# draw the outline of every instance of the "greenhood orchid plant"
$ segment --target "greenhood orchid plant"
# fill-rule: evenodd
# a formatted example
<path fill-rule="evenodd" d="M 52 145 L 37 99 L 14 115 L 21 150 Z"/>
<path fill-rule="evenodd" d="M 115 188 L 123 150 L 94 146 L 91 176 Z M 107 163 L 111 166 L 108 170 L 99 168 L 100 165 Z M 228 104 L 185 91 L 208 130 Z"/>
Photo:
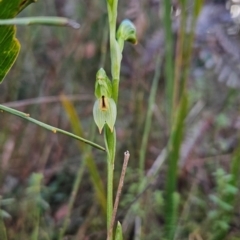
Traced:
<path fill-rule="evenodd" d="M 101 133 L 104 128 L 104 138 L 108 159 L 107 163 L 108 169 L 107 203 L 107 218 L 108 240 L 112 240 L 112 230 L 111 221 L 114 221 L 113 212 L 113 182 L 114 166 L 116 147 L 116 133 L 114 125 L 115 125 L 117 114 L 117 106 L 119 90 L 120 70 L 123 50 L 125 40 L 135 44 L 137 43 L 136 32 L 134 24 L 129 20 L 123 20 L 116 33 L 117 4 L 118 0 L 108 0 L 108 11 L 110 34 L 110 49 L 112 82 L 108 77 L 104 69 L 100 68 L 96 74 L 95 91 L 96 100 L 93 107 L 93 116 L 100 133 Z M 115 239 L 122 239 L 121 225 L 119 222 L 118 226 L 118 230 L 116 233 Z"/>

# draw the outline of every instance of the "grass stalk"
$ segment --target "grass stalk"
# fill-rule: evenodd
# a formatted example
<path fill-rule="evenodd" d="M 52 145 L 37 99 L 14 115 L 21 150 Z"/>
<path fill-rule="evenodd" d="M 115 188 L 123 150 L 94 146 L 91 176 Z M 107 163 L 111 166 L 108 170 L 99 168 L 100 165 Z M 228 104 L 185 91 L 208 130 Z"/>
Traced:
<path fill-rule="evenodd" d="M 181 74 L 181 70 L 183 63 L 183 45 L 185 40 L 186 30 L 187 13 L 186 12 L 186 0 L 182 0 L 181 3 L 181 16 L 180 27 L 178 31 L 178 40 L 176 46 L 175 68 L 174 71 L 175 72 L 174 77 L 174 89 L 173 104 L 173 108 L 176 109 L 178 101 L 179 101 L 179 89 Z"/>
<path fill-rule="evenodd" d="M 176 204 L 177 200 L 176 193 L 176 187 L 177 179 L 178 171 L 177 173 L 178 167 L 178 162 L 180 151 L 184 130 L 184 121 L 186 117 L 187 113 L 187 109 L 188 101 L 186 93 L 182 98 L 176 115 L 176 119 L 173 125 L 169 143 L 168 148 L 168 167 L 166 185 L 166 201 L 165 206 L 166 212 L 165 210 L 166 230 L 166 237 L 170 240 L 174 238 L 174 234 L 176 226 L 176 222 L 177 218 L 176 216 L 177 212 L 177 208 Z"/>
<path fill-rule="evenodd" d="M 171 128 L 170 139 L 168 147 L 168 168 L 166 186 L 166 201 L 165 206 L 166 210 L 165 214 L 166 224 L 165 234 L 166 232 L 166 238 L 170 240 L 174 238 L 176 227 L 178 208 L 179 197 L 177 197 L 176 192 L 178 169 L 178 162 L 184 130 L 184 122 L 187 115 L 188 101 L 187 85 L 192 53 L 192 47 L 194 39 L 194 30 L 198 14 L 199 14 L 202 4 L 202 0 L 195 0 L 194 5 L 193 16 L 190 33 L 187 32 L 186 25 L 187 17 L 186 12 L 186 1 L 184 0 L 180 2 L 184 11 L 181 22 L 181 28 L 179 34 L 179 41 L 177 44 L 177 53 L 176 60 L 177 58 L 175 69 L 172 61 L 173 51 L 170 17 L 170 1 L 165 0 L 165 13 L 164 17 L 165 21 L 166 47 L 166 65 L 165 74 L 167 82 L 166 89 L 168 105 L 170 113 L 169 114 L 171 121 Z M 181 68 L 182 75 L 180 72 Z"/>
<path fill-rule="evenodd" d="M 164 0 L 163 5 L 163 19 L 164 23 L 165 39 L 165 54 L 166 58 L 165 67 L 165 73 L 166 93 L 166 102 L 167 106 L 166 106 L 168 117 L 170 121 L 170 126 L 171 126 L 173 110 L 173 106 L 174 92 L 174 66 L 173 55 L 174 51 L 173 44 L 172 21 L 171 23 L 171 10 L 172 4 L 171 6 L 171 1 L 167 0 Z"/>
<path fill-rule="evenodd" d="M 58 240 L 62 240 L 64 236 L 66 230 L 69 224 L 70 220 L 70 215 L 76 198 L 77 192 L 79 188 L 82 178 L 85 168 L 85 160 L 79 168 L 77 172 L 76 178 L 74 182 L 73 188 L 71 194 L 68 204 L 67 214 L 66 215 L 63 224 L 62 228 L 60 230 Z"/>
<path fill-rule="evenodd" d="M 2 18 L 0 21 L 0 25 L 39 25 L 58 26 L 67 26 L 76 29 L 80 28 L 80 24 L 74 21 L 67 18 L 61 17 L 47 17 L 42 16 L 38 17 L 25 17 L 21 18 L 5 19 L 3 20 Z"/>
<path fill-rule="evenodd" d="M 187 89 L 186 90 L 189 77 L 188 79 L 190 69 L 192 53 L 194 40 L 195 32 L 194 30 L 196 25 L 197 18 L 201 10 L 203 2 L 202 0 L 195 0 L 194 2 L 194 6 L 192 20 L 191 22 L 190 33 L 187 32 L 187 27 L 186 29 L 187 23 L 187 17 L 185 12 L 183 14 L 183 21 L 186 21 L 181 23 L 181 29 L 182 33 L 179 35 L 184 35 L 186 36 L 182 36 L 183 40 L 182 45 L 183 50 L 182 53 L 182 59 L 185 59 L 183 60 L 181 70 L 182 68 L 182 75 L 180 79 L 179 96 L 179 100 L 181 97 Z M 186 5 L 186 0 L 182 0 L 182 6 L 183 10 L 187 12 Z"/>
<path fill-rule="evenodd" d="M 160 66 L 161 64 L 161 56 L 159 55 L 157 59 L 155 70 L 155 74 L 154 75 L 149 97 L 148 104 L 147 112 L 146 117 L 144 129 L 143 136 L 140 149 L 139 168 L 142 176 L 144 175 L 144 171 L 145 159 L 147 145 L 148 139 L 150 132 L 152 119 L 152 115 L 155 101 L 157 90 L 158 83 L 160 78 L 161 70 Z"/>
<path fill-rule="evenodd" d="M 99 145 L 88 140 L 71 133 L 66 131 L 52 126 L 44 123 L 40 121 L 34 119 L 30 117 L 30 115 L 19 111 L 5 106 L 4 105 L 0 105 L 0 110 L 7 112 L 14 115 L 22 118 L 39 126 L 46 129 L 51 131 L 54 133 L 58 133 L 58 132 L 71 137 L 85 143 L 90 145 L 100 150 L 105 151 L 105 148 Z"/>

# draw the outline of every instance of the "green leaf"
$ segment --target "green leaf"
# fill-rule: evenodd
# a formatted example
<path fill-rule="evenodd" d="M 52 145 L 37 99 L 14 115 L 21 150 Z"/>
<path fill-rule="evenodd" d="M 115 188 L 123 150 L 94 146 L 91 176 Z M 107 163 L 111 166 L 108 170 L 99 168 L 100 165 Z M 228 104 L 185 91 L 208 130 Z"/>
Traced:
<path fill-rule="evenodd" d="M 0 217 L 4 219 L 11 219 L 12 218 L 10 214 L 4 210 L 0 210 Z"/>
<path fill-rule="evenodd" d="M 116 233 L 115 240 L 123 240 L 122 227 L 120 222 L 117 223 Z"/>
<path fill-rule="evenodd" d="M 217 224 L 217 229 L 219 229 L 219 228 L 224 230 L 228 230 L 229 228 L 229 226 L 227 222 L 223 220 L 222 221 L 218 221 Z"/>
<path fill-rule="evenodd" d="M 0 26 L 0 37 L 1 35 L 0 44 L 0 83 L 1 83 L 15 61 L 18 55 L 20 49 L 20 45 L 18 41 L 15 36 L 16 34 L 16 27 L 14 26 Z M 1 0 L 0 3 L 0 19 L 4 19 L 13 18 L 28 5 L 33 2 L 35 1 L 33 0 Z"/>
<path fill-rule="evenodd" d="M 219 198 L 219 197 L 216 196 L 211 194 L 209 197 L 211 201 L 212 201 L 219 206 L 222 210 L 227 211 L 231 211 L 233 208 L 233 206 Z"/>

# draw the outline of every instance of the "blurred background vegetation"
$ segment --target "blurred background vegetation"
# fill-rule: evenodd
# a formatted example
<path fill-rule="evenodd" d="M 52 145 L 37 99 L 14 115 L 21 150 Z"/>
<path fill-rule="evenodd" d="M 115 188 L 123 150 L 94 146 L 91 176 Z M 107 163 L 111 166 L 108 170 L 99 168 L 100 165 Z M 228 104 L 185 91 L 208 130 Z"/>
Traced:
<path fill-rule="evenodd" d="M 184 66 L 189 72 L 188 90 L 189 104 L 180 153 L 178 158 L 177 187 L 180 199 L 174 239 L 204 240 L 209 239 L 240 239 L 240 212 L 238 182 L 240 155 L 239 133 L 240 125 L 240 71 L 239 66 L 240 54 L 239 19 L 240 7 L 236 1 L 205 1 L 194 30 L 196 36 L 193 44 L 190 65 Z M 104 201 L 106 181 L 106 158 L 105 154 L 66 136 L 52 133 L 28 122 L 5 113 L 1 113 L 0 122 L 0 175 L 1 215 L 0 226 L 2 235 L 6 228 L 8 239 L 57 239 L 61 227 L 66 223 L 65 239 L 105 239 L 106 231 Z M 57 127 L 79 134 L 104 146 L 103 138 L 98 132 L 93 121 L 92 110 L 94 99 L 94 86 L 97 69 L 103 66 L 110 76 L 110 67 L 106 2 L 94 0 L 60 0 L 48 1 L 40 0 L 25 9 L 19 16 L 65 16 L 78 21 L 82 25 L 79 30 L 57 27 L 33 26 L 17 26 L 17 36 L 21 44 L 21 52 L 15 64 L 0 87 L 0 103 L 27 113 L 36 119 Z M 116 126 L 118 143 L 115 167 L 116 187 L 119 178 L 125 150 L 129 150 L 131 154 L 117 218 L 123 223 L 124 239 L 164 239 L 165 213 L 164 192 L 167 175 L 166 147 L 169 140 L 170 131 L 165 88 L 166 84 L 164 70 L 167 61 L 162 0 L 131 0 L 119 2 L 119 22 L 125 18 L 131 19 L 136 26 L 138 35 L 138 45 L 127 44 L 124 51 L 121 76 L 118 115 Z M 159 72 L 157 92 L 153 110 L 152 122 L 145 150 L 142 144 L 149 98 L 155 72 Z M 172 1 L 173 59 L 177 60 L 182 10 L 178 1 Z M 144 158 L 144 175 L 150 176 L 147 183 L 141 181 L 141 165 L 139 161 L 142 150 L 147 152 Z M 186 1 L 187 24 L 193 16 L 193 1 Z M 79 187 L 73 191 L 73 202 L 69 202 L 75 179 L 79 179 Z M 161 60 L 156 64 L 159 55 Z"/>

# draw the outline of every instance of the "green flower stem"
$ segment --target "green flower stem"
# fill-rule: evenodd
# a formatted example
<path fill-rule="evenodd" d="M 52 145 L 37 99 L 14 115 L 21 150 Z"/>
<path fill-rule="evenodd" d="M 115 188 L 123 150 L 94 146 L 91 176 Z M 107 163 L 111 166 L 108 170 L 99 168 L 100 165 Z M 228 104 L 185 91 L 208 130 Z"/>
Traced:
<path fill-rule="evenodd" d="M 114 163 L 115 158 L 116 142 L 116 135 L 115 128 L 113 132 L 112 133 L 107 125 L 104 130 L 104 136 L 106 148 L 108 156 L 108 160 L 107 167 L 108 174 L 107 193 L 107 230 L 109 231 L 111 223 L 113 208 L 113 191 Z"/>
<path fill-rule="evenodd" d="M 78 140 L 90 145 L 103 151 L 105 151 L 105 148 L 101 146 L 86 139 L 80 137 L 76 135 L 58 128 L 56 128 L 50 125 L 44 123 L 40 121 L 34 119 L 30 117 L 30 115 L 16 110 L 5 106 L 4 105 L 0 105 L 0 110 L 5 111 L 11 114 L 15 115 L 42 127 L 53 132 L 53 133 L 57 133 L 58 132 L 71 137 Z"/>
<path fill-rule="evenodd" d="M 112 82 L 113 89 L 112 90 L 112 96 L 117 106 L 118 98 L 120 71 L 121 55 L 120 51 L 119 46 L 116 40 L 116 28 L 117 12 L 118 0 L 108 0 L 107 3 L 108 13 L 109 25 L 110 47 L 111 64 Z M 107 230 L 109 231 L 110 227 L 113 209 L 113 185 L 114 165 L 116 146 L 116 139 L 115 128 L 113 133 L 105 126 L 105 133 L 106 133 L 104 137 L 108 154 L 108 166 L 107 201 Z"/>
<path fill-rule="evenodd" d="M 111 65 L 111 70 L 113 82 L 112 81 L 113 87 L 113 98 L 117 105 L 118 99 L 119 80 L 120 78 L 120 69 L 121 55 L 120 51 L 119 46 L 116 40 L 116 28 L 117 12 L 118 0 L 109 0 L 107 5 L 108 7 L 109 28 L 110 41 L 110 45 Z"/>
<path fill-rule="evenodd" d="M 124 180 L 126 172 L 129 159 L 130 155 L 129 151 L 126 151 L 124 154 L 124 161 L 120 178 L 118 187 L 114 204 L 113 213 L 110 226 L 108 233 L 107 240 L 111 239 L 112 237 L 113 232 L 114 224 L 116 217 L 118 207 L 121 194 L 123 188 Z M 117 230 L 116 233 L 115 240 L 119 238 L 122 239 L 122 231 L 118 232 Z M 119 228 L 119 224 L 121 229 L 121 225 L 118 221 L 118 226 Z"/>
<path fill-rule="evenodd" d="M 112 87 L 113 94 L 112 92 L 113 98 L 116 104 L 117 104 L 118 100 L 118 96 L 119 86 L 119 79 L 113 79 L 112 83 L 113 89 Z"/>
<path fill-rule="evenodd" d="M 108 175 L 107 192 L 107 229 L 109 232 L 111 222 L 113 207 L 113 182 L 114 168 L 114 164 L 110 161 L 108 159 L 108 167 L 107 165 Z"/>
<path fill-rule="evenodd" d="M 38 24 L 43 25 L 62 26 L 68 26 L 77 29 L 80 27 L 80 24 L 74 21 L 67 18 L 61 17 L 48 17 L 41 16 L 37 17 L 26 17 L 22 18 L 4 19 L 0 19 L 0 25 L 29 25 Z"/>

